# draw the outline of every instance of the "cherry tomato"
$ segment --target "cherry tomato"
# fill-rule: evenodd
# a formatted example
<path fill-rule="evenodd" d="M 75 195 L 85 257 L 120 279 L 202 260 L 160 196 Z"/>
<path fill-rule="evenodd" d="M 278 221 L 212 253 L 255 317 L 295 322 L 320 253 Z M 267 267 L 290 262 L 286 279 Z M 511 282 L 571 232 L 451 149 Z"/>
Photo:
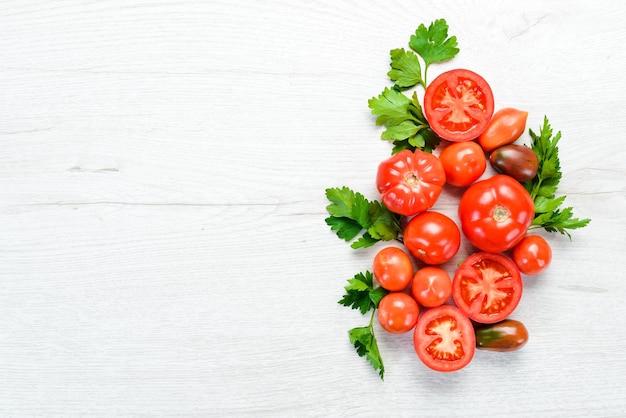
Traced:
<path fill-rule="evenodd" d="M 530 195 L 519 182 L 507 175 L 498 174 L 487 179 L 479 181 L 473 184 L 466 190 L 461 198 L 458 209 L 459 216 L 463 233 L 472 244 L 483 251 L 497 253 L 510 249 L 523 238 L 532 222 L 534 217 L 534 203 Z"/>
<path fill-rule="evenodd" d="M 519 110 L 512 108 L 504 108 L 497 111 L 482 134 L 478 137 L 478 141 L 481 147 L 486 151 L 490 151 L 504 145 L 512 143 L 521 136 L 525 129 L 528 112 Z"/>
<path fill-rule="evenodd" d="M 419 150 L 412 152 L 408 150 L 403 150 L 379 164 L 376 181 L 378 190 L 381 194 L 382 200 L 386 207 L 393 212 L 407 216 L 411 216 L 424 211 L 433 206 L 440 194 L 445 181 L 445 175 L 442 164 L 437 157 L 429 153 Z"/>
<path fill-rule="evenodd" d="M 386 247 L 378 252 L 375 257 L 373 263 L 373 273 L 382 288 L 392 291 L 397 291 L 405 289 L 411 281 L 413 274 L 413 266 L 410 258 L 408 254 L 400 249 L 395 247 Z"/>
<path fill-rule="evenodd" d="M 514 144 L 510 144 L 496 148 L 491 154 L 489 159 L 491 165 L 497 172 L 508 175 L 523 183 L 532 179 L 536 176 L 538 169 L 538 158 L 535 152 L 527 146 Z"/>
<path fill-rule="evenodd" d="M 434 307 L 442 305 L 450 297 L 452 289 L 451 280 L 447 272 L 441 268 L 433 266 L 428 266 L 420 269 L 414 274 L 411 290 L 414 299 L 420 304 L 425 307 Z"/>
<path fill-rule="evenodd" d="M 552 257 L 552 251 L 548 242 L 542 237 L 538 235 L 529 235 L 525 237 L 513 248 L 512 255 L 514 261 L 521 272 L 527 275 L 536 275 L 544 271 L 550 264 Z"/>
<path fill-rule="evenodd" d="M 434 370 L 444 372 L 450 372 L 458 370 L 466 366 L 472 360 L 475 350 L 475 336 L 472 324 L 468 317 L 456 307 L 447 304 L 427 310 L 418 321 L 414 333 L 414 347 L 419 358 L 426 366 Z"/>
<path fill-rule="evenodd" d="M 412 256 L 427 264 L 434 265 L 443 263 L 449 260 L 456 255 L 460 247 L 460 242 L 461 238 L 459 229 L 453 220 L 441 213 L 432 211 L 427 211 L 412 218 L 404 230 L 403 239 L 405 245 Z"/>
<path fill-rule="evenodd" d="M 476 347 L 480 349 L 503 352 L 516 351 L 526 344 L 528 340 L 528 332 L 524 324 L 518 321 L 510 319 L 508 319 L 492 324 L 483 324 L 475 327 Z"/>
<path fill-rule="evenodd" d="M 398 334 L 407 332 L 414 328 L 418 319 L 419 312 L 419 308 L 416 301 L 410 296 L 401 292 L 392 292 L 383 297 L 380 301 L 378 307 L 378 319 L 383 329 L 391 333 Z"/>
<path fill-rule="evenodd" d="M 471 319 L 480 323 L 494 323 L 505 319 L 515 310 L 521 298 L 523 287 L 520 271 L 512 260 L 502 254 L 479 252 L 473 254 L 466 259 L 456 271 L 452 285 L 452 295 L 457 306 Z"/>
<path fill-rule="evenodd" d="M 486 169 L 486 159 L 483 149 L 475 142 L 470 141 L 466 142 L 454 143 L 444 148 L 439 157 L 443 166 L 447 183 L 456 187 L 465 187 L 469 185 L 480 178 Z"/>
<path fill-rule="evenodd" d="M 484 131 L 492 117 L 494 109 L 494 100 L 492 91 L 489 85 L 483 77 L 471 71 L 463 69 L 455 69 L 443 73 L 434 79 L 427 87 L 424 98 L 424 114 L 434 132 L 442 138 L 454 142 L 462 142 L 471 140 L 476 138 Z"/>

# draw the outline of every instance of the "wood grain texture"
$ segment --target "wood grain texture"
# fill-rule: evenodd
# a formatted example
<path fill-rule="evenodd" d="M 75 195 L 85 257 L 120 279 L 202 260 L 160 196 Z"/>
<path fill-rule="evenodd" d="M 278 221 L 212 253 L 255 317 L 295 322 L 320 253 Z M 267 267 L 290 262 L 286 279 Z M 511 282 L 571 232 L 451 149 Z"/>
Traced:
<path fill-rule="evenodd" d="M 333 416 L 619 416 L 626 413 L 626 304 L 626 180 L 622 92 L 626 87 L 626 7 L 623 2 L 345 1 L 120 1 L 0 1 L 0 377 L 0 415 Z M 445 17 L 462 50 L 452 62 L 431 67 L 431 76 L 453 67 L 469 67 L 488 78 L 496 97 L 496 107 L 513 106 L 529 110 L 528 126 L 538 130 L 545 114 L 563 135 L 560 150 L 564 175 L 560 189 L 577 216 L 593 218 L 588 228 L 573 232 L 573 239 L 551 235 L 554 263 L 542 277 L 525 279 L 525 294 L 514 316 L 526 324 L 532 337 L 519 353 L 478 353 L 471 365 L 456 374 L 437 374 L 425 369 L 413 352 L 411 336 L 377 335 L 387 371 L 384 384 L 347 342 L 347 330 L 366 321 L 358 313 L 337 305 L 346 279 L 368 268 L 378 247 L 356 251 L 332 235 L 324 223 L 327 187 L 347 185 L 375 199 L 375 168 L 390 152 L 366 105 L 387 84 L 388 50 L 405 45 L 418 24 Z M 455 218 L 457 191 L 446 190 L 435 208 Z M 466 245 L 445 267 L 450 270 L 473 249 Z"/>

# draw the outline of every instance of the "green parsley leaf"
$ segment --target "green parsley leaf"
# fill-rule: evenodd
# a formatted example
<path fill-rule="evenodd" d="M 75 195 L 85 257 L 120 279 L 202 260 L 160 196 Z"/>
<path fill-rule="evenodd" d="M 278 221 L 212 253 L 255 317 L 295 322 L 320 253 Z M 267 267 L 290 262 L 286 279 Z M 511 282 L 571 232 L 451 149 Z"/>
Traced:
<path fill-rule="evenodd" d="M 363 315 L 372 309 L 376 309 L 381 298 L 389 292 L 381 287 L 374 288 L 373 274 L 368 270 L 364 273 L 358 273 L 353 278 L 348 280 L 348 285 L 344 287 L 346 293 L 338 303 L 353 309 L 359 309 Z"/>
<path fill-rule="evenodd" d="M 416 54 L 411 51 L 406 51 L 402 48 L 398 49 L 390 50 L 391 60 L 391 70 L 387 73 L 390 79 L 395 82 L 395 86 L 401 89 L 404 89 L 412 87 L 418 84 L 423 84 L 420 62 Z"/>
<path fill-rule="evenodd" d="M 330 216 L 325 219 L 326 224 L 330 226 L 332 231 L 336 231 L 338 237 L 346 241 L 352 241 L 362 232 L 364 233 L 350 245 L 355 249 L 369 247 L 380 241 L 400 240 L 399 236 L 401 229 L 399 223 L 400 215 L 394 214 L 378 201 L 369 201 L 361 194 L 353 191 L 347 187 L 326 189 L 326 195 L 331 203 L 326 208 Z"/>
<path fill-rule="evenodd" d="M 414 35 L 411 36 L 409 46 L 421 56 L 425 63 L 424 74 L 431 63 L 442 62 L 452 59 L 459 51 L 456 36 L 448 37 L 448 27 L 447 22 L 443 19 L 438 19 L 431 23 L 427 29 L 423 23 L 419 26 Z M 424 85 L 426 77 L 423 77 Z"/>
<path fill-rule="evenodd" d="M 395 145 L 392 154 L 404 149 L 413 151 L 418 148 L 431 153 L 441 140 L 431 131 L 415 92 L 410 99 L 401 92 L 395 89 L 385 88 L 380 95 L 369 100 L 368 104 L 373 114 L 377 115 L 376 124 L 385 126 L 386 130 L 382 132 L 381 138 L 392 141 Z"/>
<path fill-rule="evenodd" d="M 573 218 L 573 207 L 560 208 L 566 196 L 555 197 L 562 175 L 558 153 L 558 143 L 561 138 L 561 132 L 554 133 L 546 116 L 544 120 L 538 135 L 531 129 L 529 133 L 531 137 L 531 147 L 539 159 L 538 173 L 532 180 L 525 182 L 524 186 L 533 199 L 535 207 L 534 219 L 530 228 L 542 228 L 549 232 L 557 232 L 567 235 L 571 240 L 571 236 L 567 230 L 582 228 L 589 223 L 590 219 L 583 219 Z"/>
<path fill-rule="evenodd" d="M 380 380 L 384 380 L 384 367 L 372 326 L 370 321 L 370 325 L 365 327 L 359 327 L 349 330 L 349 340 L 354 346 L 358 355 L 367 359 L 374 369 L 379 371 Z"/>

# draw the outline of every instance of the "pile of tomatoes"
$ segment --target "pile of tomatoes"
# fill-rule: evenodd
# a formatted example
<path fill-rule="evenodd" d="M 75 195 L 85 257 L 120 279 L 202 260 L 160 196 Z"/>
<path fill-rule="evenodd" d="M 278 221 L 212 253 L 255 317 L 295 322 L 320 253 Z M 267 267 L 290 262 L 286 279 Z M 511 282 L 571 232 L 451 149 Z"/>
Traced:
<path fill-rule="evenodd" d="M 414 344 L 418 357 L 430 368 L 440 371 L 454 371 L 468 365 L 476 347 L 504 351 L 517 349 L 526 342 L 528 335 L 524 325 L 508 318 L 520 303 L 523 287 L 522 274 L 533 275 L 541 273 L 550 263 L 552 254 L 549 244 L 540 235 L 526 235 L 534 217 L 534 201 L 522 183 L 535 177 L 538 169 L 537 157 L 531 148 L 513 144 L 525 130 L 527 112 L 505 107 L 494 114 L 494 98 L 488 83 L 475 72 L 459 69 L 443 73 L 429 84 L 424 96 L 424 113 L 432 130 L 448 144 L 437 156 L 420 150 L 402 150 L 379 165 L 376 182 L 383 202 L 388 209 L 403 216 L 402 248 L 391 246 L 378 251 L 373 262 L 373 273 L 380 286 L 390 292 L 378 304 L 378 319 L 382 328 L 391 333 L 414 332 Z M 463 189 L 458 208 L 460 227 L 449 217 L 432 209 L 446 184 Z M 463 235 L 477 250 L 460 263 L 452 278 L 440 265 L 452 259 L 460 248 Z M 480 181 L 487 165 L 487 154 L 492 167 L 499 173 Z"/>

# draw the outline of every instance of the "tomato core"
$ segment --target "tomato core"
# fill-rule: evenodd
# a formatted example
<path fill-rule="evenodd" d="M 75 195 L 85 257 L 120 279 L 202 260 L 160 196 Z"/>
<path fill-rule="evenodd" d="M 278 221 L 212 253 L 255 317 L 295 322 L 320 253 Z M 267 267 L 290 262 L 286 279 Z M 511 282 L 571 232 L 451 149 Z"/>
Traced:
<path fill-rule="evenodd" d="M 461 341 L 461 333 L 457 328 L 457 324 L 455 318 L 451 316 L 442 316 L 430 321 L 426 326 L 426 334 L 440 337 L 435 339 L 426 347 L 426 351 L 435 359 L 445 361 L 454 361 L 463 358 L 465 355 Z"/>
<path fill-rule="evenodd" d="M 502 222 L 506 221 L 509 217 L 509 211 L 504 207 L 500 205 L 496 206 L 494 210 L 493 219 L 498 222 Z"/>
<path fill-rule="evenodd" d="M 405 177 L 405 183 L 410 186 L 412 187 L 417 185 L 419 183 L 419 179 L 415 173 L 411 172 L 409 173 L 407 173 Z"/>

